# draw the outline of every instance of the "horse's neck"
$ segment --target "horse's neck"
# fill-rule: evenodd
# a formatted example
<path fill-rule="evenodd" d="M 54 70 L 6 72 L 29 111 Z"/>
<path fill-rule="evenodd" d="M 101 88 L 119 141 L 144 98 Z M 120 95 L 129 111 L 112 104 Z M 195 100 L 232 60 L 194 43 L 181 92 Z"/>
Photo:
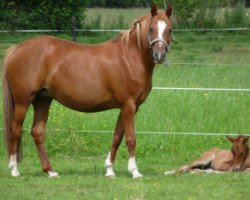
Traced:
<path fill-rule="evenodd" d="M 153 60 L 152 54 L 150 48 L 149 50 L 148 40 L 146 36 L 142 36 L 138 38 L 135 28 L 132 32 L 131 30 L 130 37 L 128 47 L 129 49 L 133 49 L 134 53 L 135 52 L 140 56 L 141 60 L 146 68 L 150 74 L 152 74 L 155 66 L 155 64 Z M 139 42 L 137 41 L 140 40 Z M 139 44 L 141 45 L 138 45 Z"/>

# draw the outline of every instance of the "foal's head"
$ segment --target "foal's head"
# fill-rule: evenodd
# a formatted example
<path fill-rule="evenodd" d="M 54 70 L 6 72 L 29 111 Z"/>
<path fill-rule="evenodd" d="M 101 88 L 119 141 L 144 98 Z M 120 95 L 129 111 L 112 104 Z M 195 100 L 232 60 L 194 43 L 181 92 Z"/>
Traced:
<path fill-rule="evenodd" d="M 172 33 L 172 25 L 170 19 L 170 17 L 172 13 L 172 7 L 168 6 L 165 12 L 158 12 L 155 4 L 153 4 L 151 8 L 151 16 L 149 26 L 148 38 L 149 42 L 149 46 L 152 51 L 152 55 L 154 59 L 155 63 L 163 63 L 165 60 L 167 50 L 168 52 L 171 37 Z"/>
<path fill-rule="evenodd" d="M 240 135 L 235 138 L 232 138 L 228 136 L 227 137 L 228 140 L 233 143 L 231 150 L 231 151 L 233 155 L 233 165 L 232 170 L 237 171 L 237 170 L 241 170 L 242 165 L 247 157 L 248 157 L 249 151 L 249 147 L 247 143 L 249 137 Z"/>

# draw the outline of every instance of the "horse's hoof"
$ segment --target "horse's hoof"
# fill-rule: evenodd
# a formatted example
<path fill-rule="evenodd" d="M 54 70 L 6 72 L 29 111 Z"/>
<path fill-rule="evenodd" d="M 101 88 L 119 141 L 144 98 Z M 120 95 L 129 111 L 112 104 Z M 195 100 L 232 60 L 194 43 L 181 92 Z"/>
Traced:
<path fill-rule="evenodd" d="M 105 177 L 111 178 L 115 178 L 116 176 L 114 172 L 107 172 L 105 175 Z"/>
<path fill-rule="evenodd" d="M 52 172 L 48 171 L 49 177 L 50 178 L 59 178 L 59 176 L 57 172 Z"/>
<path fill-rule="evenodd" d="M 138 172 L 133 173 L 133 179 L 142 178 L 143 178 L 143 175 L 141 174 L 137 171 Z"/>
<path fill-rule="evenodd" d="M 20 173 L 16 170 L 12 170 L 11 173 L 12 177 L 19 177 L 20 175 Z"/>
<path fill-rule="evenodd" d="M 112 168 L 107 168 L 107 172 L 106 172 L 105 176 L 108 177 L 114 178 L 115 176 L 115 174 Z"/>

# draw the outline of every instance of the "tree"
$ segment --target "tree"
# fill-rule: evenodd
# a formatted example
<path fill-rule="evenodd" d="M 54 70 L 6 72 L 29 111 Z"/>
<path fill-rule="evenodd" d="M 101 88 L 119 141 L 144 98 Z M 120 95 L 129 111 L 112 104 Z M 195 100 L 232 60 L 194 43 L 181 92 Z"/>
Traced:
<path fill-rule="evenodd" d="M 71 29 L 71 20 L 74 15 L 77 27 L 80 28 L 81 26 L 81 22 L 84 16 L 85 8 L 87 0 L 72 0 L 64 1 L 56 0 L 52 1 L 46 0 L 17 0 L 13 1 L 5 0 L 1 0 L 0 9 L 0 28 L 3 29 L 65 29 Z"/>
<path fill-rule="evenodd" d="M 115 8 L 113 7 L 120 8 L 139 7 L 145 7 L 148 5 L 145 3 L 151 4 L 152 0 L 92 0 L 88 2 L 88 7 L 98 7 Z"/>
<path fill-rule="evenodd" d="M 250 7 L 250 0 L 246 0 L 246 5 L 245 3 L 246 7 Z"/>

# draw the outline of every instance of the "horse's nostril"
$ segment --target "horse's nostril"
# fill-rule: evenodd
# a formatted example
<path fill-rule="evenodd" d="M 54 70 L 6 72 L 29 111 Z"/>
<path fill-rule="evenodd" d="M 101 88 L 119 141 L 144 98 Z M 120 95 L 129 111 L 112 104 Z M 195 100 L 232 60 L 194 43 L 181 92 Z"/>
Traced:
<path fill-rule="evenodd" d="M 165 59 L 165 54 L 166 56 L 165 52 L 161 53 L 159 55 L 159 61 L 164 61 Z"/>
<path fill-rule="evenodd" d="M 154 60 L 158 63 L 163 63 L 165 61 L 166 53 L 164 52 L 156 52 L 156 50 L 153 54 Z"/>

